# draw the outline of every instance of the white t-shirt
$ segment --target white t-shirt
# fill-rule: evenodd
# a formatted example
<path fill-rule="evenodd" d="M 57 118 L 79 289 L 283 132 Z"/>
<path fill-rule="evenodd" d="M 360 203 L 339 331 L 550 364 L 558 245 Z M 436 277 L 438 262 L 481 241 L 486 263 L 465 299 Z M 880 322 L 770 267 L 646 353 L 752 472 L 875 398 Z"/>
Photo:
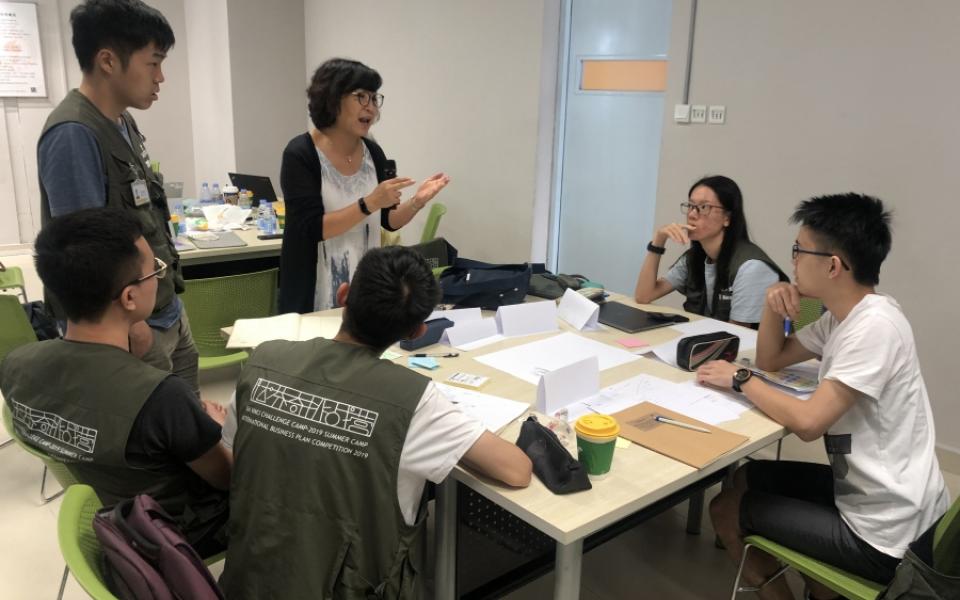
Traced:
<path fill-rule="evenodd" d="M 314 310 L 324 310 L 337 307 L 335 295 L 340 284 L 351 280 L 358 263 L 367 250 L 380 246 L 380 211 L 374 212 L 345 233 L 319 242 L 314 305 Z M 322 199 L 325 212 L 332 212 L 357 203 L 359 199 L 371 193 L 378 185 L 375 167 L 367 146 L 363 144 L 362 166 L 358 172 L 349 176 L 341 174 L 321 151 L 317 149 L 322 178 Z"/>
<path fill-rule="evenodd" d="M 821 356 L 820 378 L 838 381 L 862 393 L 855 404 L 832 426 L 824 437 L 833 471 L 835 502 L 842 517 L 857 535 L 885 554 L 902 558 L 910 544 L 948 509 L 949 499 L 935 453 L 934 422 L 916 351 L 912 330 L 896 301 L 886 295 L 869 294 L 856 305 L 844 321 L 840 322 L 829 312 L 797 333 L 797 339 L 805 348 Z"/>
<path fill-rule="evenodd" d="M 730 320 L 742 323 L 758 323 L 761 317 L 767 288 L 780 280 L 778 274 L 763 261 L 752 259 L 744 262 L 735 275 L 731 289 L 732 294 Z M 684 294 L 688 268 L 685 260 L 678 260 L 669 270 L 664 277 L 677 291 Z M 716 263 L 705 262 L 704 275 L 708 310 L 712 310 L 713 293 L 716 279 Z"/>
<path fill-rule="evenodd" d="M 423 393 L 410 423 L 400 457 L 397 490 L 397 499 L 406 523 L 411 526 L 415 523 L 424 487 L 427 480 L 436 483 L 441 483 L 485 430 L 481 423 L 459 410 L 431 381 Z M 237 428 L 236 398 L 234 394 L 229 407 L 227 417 L 222 429 L 223 444 L 232 450 Z"/>

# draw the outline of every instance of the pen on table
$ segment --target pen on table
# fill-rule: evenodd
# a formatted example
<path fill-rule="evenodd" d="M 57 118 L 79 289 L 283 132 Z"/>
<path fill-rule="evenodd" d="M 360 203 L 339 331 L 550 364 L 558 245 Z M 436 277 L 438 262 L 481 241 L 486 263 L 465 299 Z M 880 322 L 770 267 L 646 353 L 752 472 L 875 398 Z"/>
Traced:
<path fill-rule="evenodd" d="M 658 415 L 654 419 L 658 422 L 672 425 L 704 433 L 712 433 L 710 430 L 697 426 Z"/>
<path fill-rule="evenodd" d="M 415 357 L 427 357 L 450 358 L 454 358 L 459 356 L 459 353 L 416 353 L 408 356 Z"/>
<path fill-rule="evenodd" d="M 789 337 L 791 330 L 791 319 L 788 317 L 784 319 L 784 335 L 785 337 Z"/>

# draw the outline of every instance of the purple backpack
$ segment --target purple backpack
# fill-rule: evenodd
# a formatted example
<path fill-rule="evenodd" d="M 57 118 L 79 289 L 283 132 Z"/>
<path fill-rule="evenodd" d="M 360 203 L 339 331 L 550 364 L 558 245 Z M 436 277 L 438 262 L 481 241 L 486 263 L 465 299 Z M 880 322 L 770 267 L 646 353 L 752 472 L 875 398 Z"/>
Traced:
<path fill-rule="evenodd" d="M 224 600 L 224 596 L 214 579 L 195 550 L 191 547 L 174 521 L 151 496 L 141 494 L 132 499 L 120 502 L 115 507 L 99 510 L 94 518 L 93 528 L 103 550 L 105 579 L 109 588 L 122 600 Z"/>

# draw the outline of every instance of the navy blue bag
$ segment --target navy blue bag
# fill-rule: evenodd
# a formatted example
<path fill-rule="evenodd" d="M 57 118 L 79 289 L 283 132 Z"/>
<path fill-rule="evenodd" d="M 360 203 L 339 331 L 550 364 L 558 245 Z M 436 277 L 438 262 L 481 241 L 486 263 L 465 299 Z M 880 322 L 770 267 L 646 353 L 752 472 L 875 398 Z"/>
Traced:
<path fill-rule="evenodd" d="M 460 308 L 479 307 L 485 309 L 495 310 L 500 306 L 522 303 L 528 291 L 532 270 L 530 264 L 491 264 L 463 258 L 457 258 L 452 266 L 443 272 L 439 280 L 443 293 L 443 302 Z"/>

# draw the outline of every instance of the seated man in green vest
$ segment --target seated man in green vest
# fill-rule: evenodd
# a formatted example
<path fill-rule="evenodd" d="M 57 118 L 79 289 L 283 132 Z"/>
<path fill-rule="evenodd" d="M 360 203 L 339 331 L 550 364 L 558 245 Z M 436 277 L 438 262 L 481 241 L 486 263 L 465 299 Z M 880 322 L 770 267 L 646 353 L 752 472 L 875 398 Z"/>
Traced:
<path fill-rule="evenodd" d="M 424 321 L 439 300 L 438 283 L 423 258 L 406 247 L 388 247 L 369 251 L 359 262 L 353 280 L 337 289 L 337 301 L 344 307 L 342 328 L 333 340 L 319 338 L 302 342 L 272 341 L 260 345 L 245 366 L 238 383 L 235 408 L 224 427 L 224 439 L 234 445 L 235 475 L 231 490 L 230 551 L 221 584 L 231 600 L 278 598 L 421 598 L 426 481 L 441 482 L 458 463 L 513 487 L 525 487 L 531 479 L 532 463 L 519 448 L 484 429 L 482 425 L 459 411 L 425 376 L 379 357 L 386 348 L 403 338 L 414 338 L 425 333 Z"/>
<path fill-rule="evenodd" d="M 106 506 L 141 493 L 149 493 L 181 524 L 188 539 L 203 556 L 214 554 L 224 549 L 231 464 L 231 454 L 220 441 L 221 429 L 183 379 L 142 362 L 129 352 L 130 327 L 148 316 L 154 308 L 158 280 L 166 276 L 167 265 L 156 257 L 143 236 L 141 222 L 127 211 L 101 208 L 83 210 L 52 220 L 39 234 L 35 243 L 36 268 L 44 284 L 61 300 L 69 325 L 64 338 L 24 345 L 11 352 L 0 365 L 0 386 L 18 434 L 27 443 L 65 463 L 76 479 L 93 487 Z"/>

